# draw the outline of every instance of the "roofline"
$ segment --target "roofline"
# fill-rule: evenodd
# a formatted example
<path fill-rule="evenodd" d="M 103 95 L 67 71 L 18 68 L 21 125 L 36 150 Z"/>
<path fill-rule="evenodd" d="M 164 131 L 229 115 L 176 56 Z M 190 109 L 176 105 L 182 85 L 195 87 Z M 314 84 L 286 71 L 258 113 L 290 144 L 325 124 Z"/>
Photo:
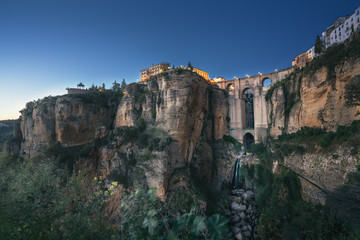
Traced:
<path fill-rule="evenodd" d="M 170 65 L 170 63 L 168 62 L 161 62 L 163 63 L 159 63 L 146 68 L 139 71 L 143 71 L 153 66 L 160 65 L 161 64 Z"/>

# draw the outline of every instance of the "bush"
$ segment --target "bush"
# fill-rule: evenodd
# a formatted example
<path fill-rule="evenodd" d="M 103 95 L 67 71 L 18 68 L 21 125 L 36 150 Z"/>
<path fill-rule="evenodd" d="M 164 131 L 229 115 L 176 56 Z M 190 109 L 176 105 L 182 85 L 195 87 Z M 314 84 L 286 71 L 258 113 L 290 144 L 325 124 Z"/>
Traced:
<path fill-rule="evenodd" d="M 56 163 L 52 161 L 44 163 L 38 162 L 34 163 L 29 160 L 23 163 L 17 162 L 5 169 L 1 169 L 0 180 L 0 187 L 1 191 L 0 198 L 1 203 L 0 212 L 0 236 L 4 239 L 109 239 L 113 233 L 112 230 L 107 228 L 101 218 L 101 212 L 107 196 L 100 192 L 101 185 L 97 182 L 92 182 L 90 186 L 84 187 L 86 177 L 82 174 L 68 178 L 65 169 L 59 169 Z"/>
<path fill-rule="evenodd" d="M 259 207 L 260 213 L 259 222 L 257 226 L 258 235 L 259 239 L 358 239 L 359 237 L 355 231 L 356 227 L 350 228 L 340 216 L 338 212 L 323 206 L 314 204 L 310 202 L 303 201 L 300 193 L 301 185 L 297 175 L 285 168 L 281 168 L 276 175 L 272 173 L 272 161 L 278 159 L 278 154 L 269 152 L 263 143 L 253 144 L 253 150 L 260 160 L 260 164 L 256 165 L 256 183 L 257 185 L 256 202 Z M 305 129 L 301 134 L 313 134 L 312 129 Z M 339 200 L 344 199 L 344 194 L 338 194 Z M 297 146 L 289 145 L 289 149 Z"/>
<path fill-rule="evenodd" d="M 131 196 L 123 200 L 122 209 L 125 213 L 121 223 L 121 235 L 122 239 L 198 239 L 202 238 L 211 239 L 224 239 L 227 232 L 227 218 L 217 214 L 207 217 L 194 214 L 195 210 L 193 207 L 189 212 L 174 219 L 168 218 L 161 209 L 163 209 L 161 201 L 154 195 L 156 189 L 151 189 L 148 191 L 138 190 Z"/>
<path fill-rule="evenodd" d="M 223 138 L 224 141 L 227 142 L 232 143 L 234 146 L 236 151 L 241 151 L 243 145 L 234 138 L 232 136 L 228 135 L 224 135 Z"/>

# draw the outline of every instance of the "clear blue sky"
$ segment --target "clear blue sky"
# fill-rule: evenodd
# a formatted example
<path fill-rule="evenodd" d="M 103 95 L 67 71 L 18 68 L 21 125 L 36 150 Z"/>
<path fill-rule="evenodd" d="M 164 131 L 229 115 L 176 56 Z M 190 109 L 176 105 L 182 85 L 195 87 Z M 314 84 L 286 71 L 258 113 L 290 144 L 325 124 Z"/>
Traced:
<path fill-rule="evenodd" d="M 239 77 L 272 71 L 289 67 L 294 57 L 310 48 L 315 43 L 315 38 L 339 16 L 351 14 L 360 3 L 358 0 L 325 0 L 279 1 L 257 0 L 250 1 L 230 0 L 215 1 L 207 0 L 178 1 L 168 0 L 95 0 L 0 0 L 0 82 L 2 86 L 0 96 L 0 119 L 17 118 L 21 109 L 25 106 L 26 102 L 51 95 L 61 95 L 66 93 L 65 87 L 76 87 L 77 83 L 82 82 L 88 87 L 93 83 L 98 86 L 104 83 L 108 88 L 116 79 L 119 83 L 124 77 L 128 83 L 133 82 L 140 78 L 139 70 L 154 64 L 165 61 L 177 65 L 186 65 L 189 60 L 194 66 L 209 72 L 211 78 L 220 76 L 230 79 L 235 76 Z"/>

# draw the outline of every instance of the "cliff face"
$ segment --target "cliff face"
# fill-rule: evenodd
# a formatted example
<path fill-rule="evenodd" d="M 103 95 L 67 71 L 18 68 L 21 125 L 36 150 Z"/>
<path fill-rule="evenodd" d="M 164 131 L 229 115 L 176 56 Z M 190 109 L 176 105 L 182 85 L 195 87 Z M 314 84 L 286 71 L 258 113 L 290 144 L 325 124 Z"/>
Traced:
<path fill-rule="evenodd" d="M 188 174 L 210 185 L 216 173 L 213 172 L 215 165 L 214 150 L 217 140 L 222 140 L 224 134 L 227 134 L 228 128 L 226 118 L 228 111 L 228 104 L 224 92 L 217 87 L 211 86 L 199 76 L 190 72 L 179 73 L 172 71 L 150 80 L 144 85 L 133 84 L 127 87 L 127 92 L 118 107 L 115 123 L 115 127 L 134 126 L 139 119 L 144 119 L 148 128 L 152 125 L 152 137 L 161 138 L 161 142 L 170 137 L 171 141 L 163 151 L 151 151 L 151 160 L 136 166 L 143 166 L 148 187 L 157 187 L 160 196 L 164 196 L 169 187 L 171 180 L 176 169 L 187 168 L 192 169 Z M 126 151 L 131 153 L 136 148 L 136 154 L 149 154 L 148 150 L 138 149 L 136 145 L 129 145 Z M 232 168 L 230 165 L 224 168 Z M 222 176 L 223 182 L 226 177 Z"/>
<path fill-rule="evenodd" d="M 284 158 L 284 165 L 307 179 L 311 181 L 311 183 L 301 178 L 300 178 L 302 186 L 302 192 L 303 198 L 318 201 L 324 204 L 326 200 L 326 196 L 316 185 L 327 191 L 333 191 L 345 184 L 348 180 L 348 174 L 352 172 L 356 172 L 357 170 L 358 159 L 353 154 L 354 149 L 350 146 L 343 144 L 335 149 L 330 153 L 324 153 L 322 149 L 318 149 L 315 151 L 309 152 L 302 155 L 298 154 L 292 154 Z"/>
<path fill-rule="evenodd" d="M 340 125 L 348 125 L 355 120 L 360 119 L 360 106 L 348 105 L 345 98 L 346 90 L 345 86 L 350 83 L 353 79 L 360 75 L 360 57 L 339 62 L 335 67 L 333 72 L 324 66 L 315 72 L 309 72 L 306 68 L 297 71 L 275 88 L 273 90 L 267 103 L 269 128 L 270 135 L 276 137 L 284 133 L 292 133 L 297 131 L 304 127 L 313 127 L 324 128 L 330 131 L 334 131 Z"/>
<path fill-rule="evenodd" d="M 193 72 L 187 71 L 173 70 L 150 80 L 145 84 L 130 84 L 121 100 L 102 97 L 103 93 L 79 95 L 67 95 L 54 98 L 47 98 L 37 102 L 29 103 L 26 109 L 22 111 L 20 122 L 22 136 L 21 155 L 26 158 L 33 157 L 58 142 L 64 147 L 73 147 L 94 142 L 94 148 L 87 157 L 82 156 L 75 165 L 75 171 L 86 167 L 92 170 L 93 174 L 104 177 L 110 176 L 125 185 L 137 188 L 157 188 L 158 194 L 164 200 L 168 194 L 176 194 L 176 187 L 191 186 L 189 179 L 209 185 L 214 185 L 217 189 L 221 188 L 222 183 L 231 181 L 232 161 L 236 156 L 230 144 L 222 141 L 224 134 L 228 134 L 228 104 L 225 92 L 216 86 L 211 86 L 202 78 Z M 173 179 L 184 179 L 184 185 L 178 185 L 178 181 Z M 174 187 L 169 185 L 175 182 Z"/>
<path fill-rule="evenodd" d="M 34 157 L 56 142 L 60 142 L 65 147 L 80 145 L 94 141 L 97 132 L 101 129 L 109 129 L 111 123 L 110 112 L 110 108 L 108 105 L 104 106 L 101 103 L 92 101 L 86 101 L 83 96 L 69 96 L 65 95 L 58 97 L 47 97 L 41 100 L 28 103 L 25 109 L 21 111 L 20 124 L 20 129 L 23 140 L 22 141 L 20 155 L 26 158 Z"/>

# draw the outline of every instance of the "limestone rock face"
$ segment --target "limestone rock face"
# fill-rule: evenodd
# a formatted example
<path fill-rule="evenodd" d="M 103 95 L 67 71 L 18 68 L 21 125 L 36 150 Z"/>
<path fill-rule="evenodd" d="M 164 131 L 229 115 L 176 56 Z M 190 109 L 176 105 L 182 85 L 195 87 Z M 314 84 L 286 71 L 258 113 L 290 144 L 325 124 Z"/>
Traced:
<path fill-rule="evenodd" d="M 274 92 L 271 97 L 271 101 L 267 104 L 268 115 L 267 113 L 269 125 L 269 132 L 271 136 L 276 136 L 281 135 L 285 128 L 285 119 L 284 114 L 285 108 L 284 104 L 285 100 L 282 88 L 276 88 Z"/>
<path fill-rule="evenodd" d="M 20 155 L 27 158 L 34 157 L 53 144 L 58 141 L 64 146 L 68 147 L 93 142 L 97 132 L 101 135 L 106 135 L 112 120 L 109 108 L 100 103 L 91 102 L 87 102 L 83 99 L 72 95 L 65 95 L 58 97 L 47 97 L 36 102 L 30 102 L 22 112 L 20 119 L 20 134 L 23 139 L 21 147 Z"/>
<path fill-rule="evenodd" d="M 284 158 L 284 163 L 288 168 L 292 170 L 326 190 L 332 191 L 346 183 L 347 179 L 349 173 L 357 171 L 357 158 L 352 153 L 352 147 L 350 146 L 342 145 L 337 147 L 336 151 L 329 153 L 323 153 L 320 148 L 317 151 L 301 155 L 297 154 L 292 154 Z M 309 199 L 320 202 L 324 204 L 325 202 L 326 195 L 312 184 L 300 178 L 302 185 L 302 194 L 304 199 Z"/>
<path fill-rule="evenodd" d="M 335 69 L 335 74 L 330 76 L 325 67 L 322 68 L 315 73 L 304 73 L 304 71 L 295 72 L 295 75 L 288 79 L 290 82 L 287 87 L 287 98 L 286 98 L 282 87 L 275 89 L 267 106 L 269 121 L 269 131 L 272 136 L 276 137 L 283 133 L 290 133 L 298 131 L 303 127 L 313 127 L 324 128 L 330 131 L 335 131 L 338 125 L 349 125 L 352 121 L 360 119 L 360 106 L 350 106 L 346 104 L 345 93 L 345 86 L 356 76 L 360 74 L 360 59 L 350 59 L 338 64 Z"/>
<path fill-rule="evenodd" d="M 223 141 L 223 136 L 228 133 L 228 103 L 226 93 L 216 86 L 211 85 L 194 72 L 171 70 L 151 79 L 145 83 L 134 83 L 127 86 L 125 95 L 116 105 L 99 93 L 95 95 L 88 94 L 80 95 L 67 95 L 45 99 L 30 105 L 23 111 L 20 122 L 22 139 L 21 155 L 26 158 L 35 156 L 58 141 L 64 147 L 71 147 L 90 143 L 98 139 L 103 139 L 105 143 L 93 144 L 88 156 L 79 158 L 73 169 L 77 171 L 85 168 L 93 170 L 92 174 L 103 177 L 111 176 L 119 180 L 125 186 L 131 186 L 135 188 L 156 188 L 159 197 L 165 199 L 172 185 L 179 189 L 186 188 L 189 193 L 189 200 L 196 191 L 184 186 L 193 186 L 189 183 L 195 180 L 204 184 L 210 185 L 217 189 L 231 182 L 235 154 L 231 144 Z M 145 123 L 145 127 L 125 141 L 120 132 L 127 129 L 131 131 L 137 128 L 139 122 Z M 177 198 L 179 191 L 172 189 L 171 198 Z M 186 169 L 186 178 L 181 177 L 183 169 Z M 177 174 L 177 181 L 173 179 Z M 179 185 L 178 180 L 183 183 Z M 199 205 L 204 206 L 200 201 Z"/>
<path fill-rule="evenodd" d="M 216 86 L 211 86 L 202 78 L 194 73 L 186 71 L 180 74 L 172 71 L 166 74 L 161 75 L 148 81 L 146 85 L 132 84 L 128 86 L 126 94 L 118 107 L 115 124 L 115 127 L 130 126 L 134 126 L 139 118 L 143 118 L 147 125 L 153 126 L 158 131 L 165 133 L 173 139 L 171 143 L 166 149 L 166 156 L 160 157 L 158 163 L 146 167 L 154 170 L 152 172 L 145 170 L 146 179 L 150 185 L 155 185 L 152 183 L 163 183 L 162 186 L 155 184 L 162 193 L 166 192 L 168 180 L 175 169 L 191 165 L 196 169 L 199 178 L 210 184 L 212 180 L 212 169 L 214 160 L 213 151 L 213 143 L 220 138 L 221 140 L 228 130 L 228 124 L 226 119 L 228 112 L 228 103 L 224 92 Z"/>
<path fill-rule="evenodd" d="M 27 104 L 26 108 L 21 112 L 22 114 L 20 118 L 20 127 L 23 139 L 25 139 L 21 145 L 21 149 L 20 154 L 26 157 L 32 157 L 36 155 L 36 154 L 50 146 L 50 144 L 54 142 L 55 138 L 55 118 L 54 120 L 56 100 L 55 98 L 48 97 L 43 100 L 42 104 L 32 102 Z"/>
<path fill-rule="evenodd" d="M 73 146 L 88 143 L 94 141 L 97 132 L 104 132 L 99 135 L 105 135 L 111 124 L 111 121 L 109 108 L 96 103 L 87 103 L 78 98 L 75 98 L 71 96 L 64 96 L 57 99 L 55 109 L 55 124 L 56 140 L 60 142 L 64 146 Z"/>

